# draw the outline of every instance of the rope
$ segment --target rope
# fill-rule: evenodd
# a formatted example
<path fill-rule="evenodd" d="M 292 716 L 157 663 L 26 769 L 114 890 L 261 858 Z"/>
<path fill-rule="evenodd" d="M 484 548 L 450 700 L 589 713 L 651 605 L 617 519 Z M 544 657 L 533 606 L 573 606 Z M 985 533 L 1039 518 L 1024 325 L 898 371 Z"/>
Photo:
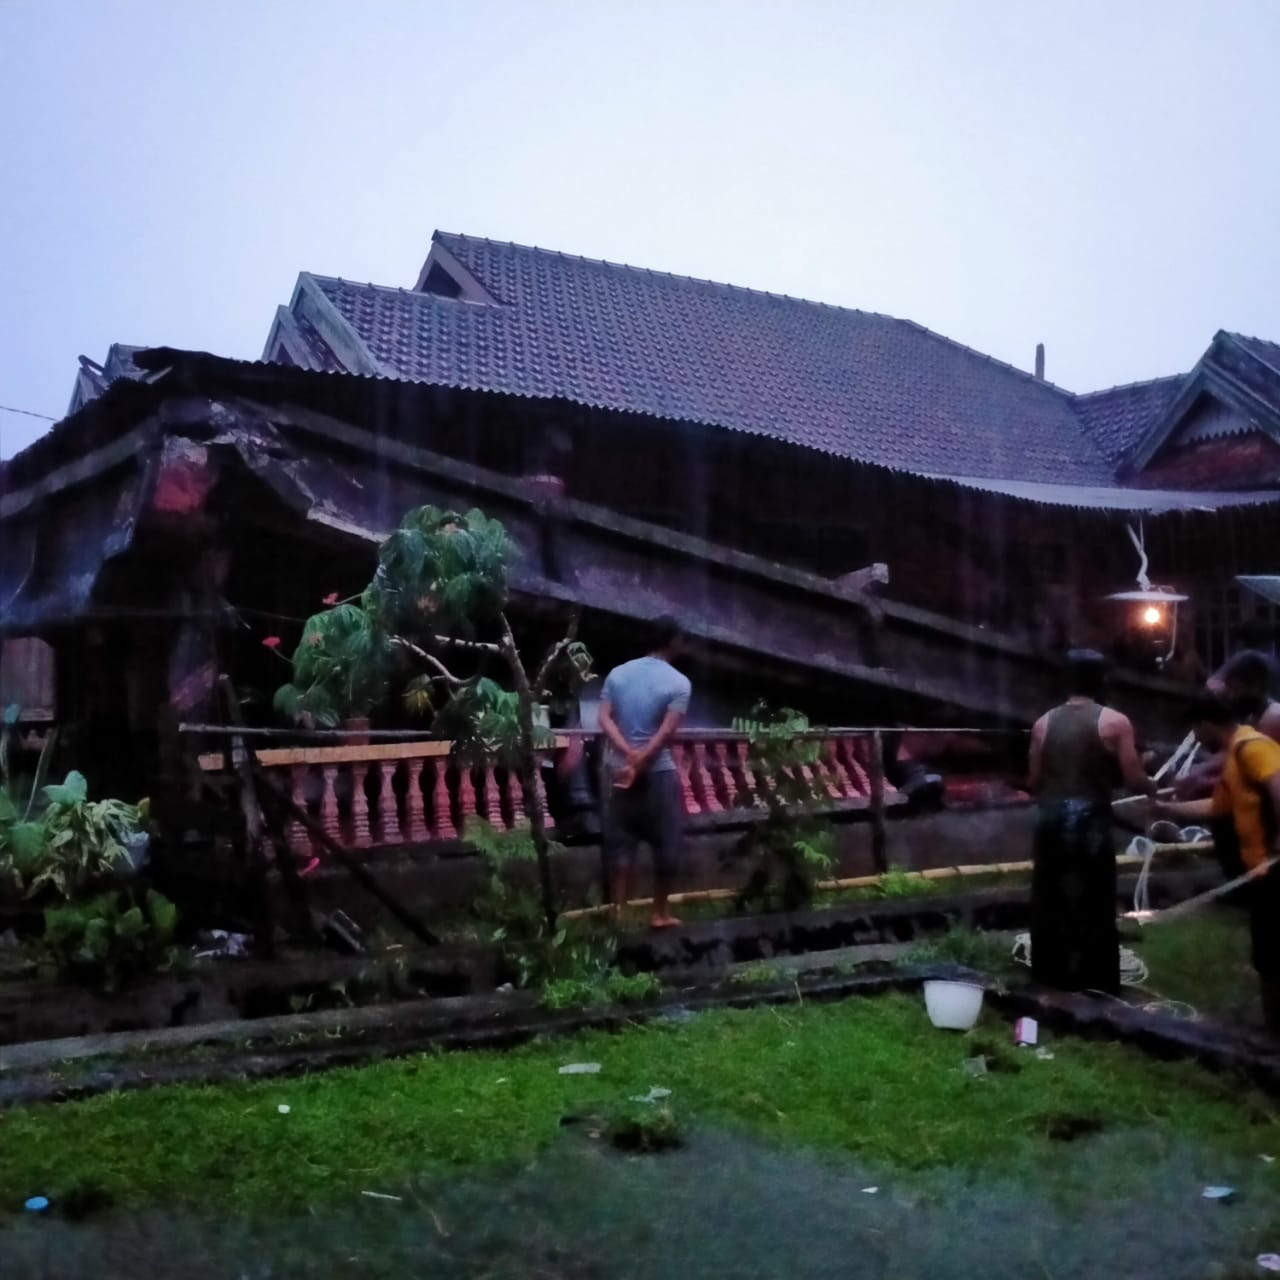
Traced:
<path fill-rule="evenodd" d="M 1149 970 L 1140 957 L 1131 949 L 1121 946 L 1119 950 L 1120 968 L 1120 981 L 1123 986 L 1140 987 L 1144 984 L 1149 976 Z M 1029 932 L 1016 934 L 1012 950 L 1012 957 L 1016 963 L 1031 967 L 1031 936 Z"/>

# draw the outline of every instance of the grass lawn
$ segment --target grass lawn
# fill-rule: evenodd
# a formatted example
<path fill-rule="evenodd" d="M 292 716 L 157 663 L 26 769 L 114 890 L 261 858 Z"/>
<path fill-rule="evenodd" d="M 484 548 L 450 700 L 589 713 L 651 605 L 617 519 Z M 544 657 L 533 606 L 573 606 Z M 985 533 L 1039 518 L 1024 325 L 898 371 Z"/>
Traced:
<path fill-rule="evenodd" d="M 1190 1065 L 1153 1062 L 1122 1046 L 1068 1041 L 1056 1043 L 1052 1062 L 1007 1049 L 1009 1029 L 999 1020 L 967 1038 L 931 1029 L 917 998 L 889 996 L 824 1005 L 710 1013 L 690 1019 L 537 1044 L 509 1052 L 434 1055 L 270 1084 L 172 1088 L 6 1112 L 0 1119 L 0 1205 L 12 1209 L 37 1192 L 55 1198 L 86 1189 L 125 1206 L 187 1202 L 269 1212 L 315 1206 L 358 1189 L 443 1168 L 489 1169 L 529 1159 L 557 1139 L 565 1114 L 607 1111 L 653 1085 L 669 1088 L 681 1123 L 749 1133 L 773 1143 L 849 1153 L 884 1167 L 1036 1169 L 1062 1147 L 1050 1137 L 1072 1116 L 1101 1132 L 1154 1125 L 1228 1155 L 1280 1150 L 1280 1122 L 1272 1102 Z M 959 1069 L 977 1042 L 1009 1069 L 975 1081 Z M 583 1061 L 603 1064 L 599 1075 L 560 1075 L 559 1065 Z"/>
<path fill-rule="evenodd" d="M 1128 944 L 1142 957 L 1151 972 L 1145 987 L 1160 997 L 1186 1002 L 1203 1015 L 1233 1025 L 1256 1029 L 1262 1026 L 1256 973 L 1251 967 L 1248 919 L 1239 909 L 1218 906 L 1166 924 L 1157 923 L 1144 927 L 1137 940 Z"/>
<path fill-rule="evenodd" d="M 932 1029 L 917 998 L 888 996 L 781 1008 L 718 1012 L 501 1052 L 433 1055 L 271 1084 L 163 1089 L 0 1113 L 0 1273 L 8 1280 L 139 1275 L 404 1278 L 433 1274 L 602 1280 L 618 1277 L 1035 1276 L 1228 1276 L 1253 1274 L 1253 1254 L 1280 1246 L 1280 1168 L 1259 1158 L 1280 1151 L 1280 1114 L 1269 1099 L 1190 1065 L 1154 1062 L 1122 1046 L 1054 1039 L 1052 1061 L 1010 1047 L 1009 1026 L 994 1018 L 967 1037 Z M 607 1121 L 654 1085 L 664 1087 L 687 1147 L 670 1155 L 625 1157 L 607 1146 Z M 31 1194 L 105 1208 L 81 1224 L 20 1214 Z M 1229 1208 L 1200 1200 L 1202 1185 L 1221 1182 L 1239 1189 Z M 995 1069 L 982 1078 L 966 1076 L 961 1061 L 982 1052 Z M 596 1061 L 599 1075 L 559 1075 L 561 1064 Z"/>

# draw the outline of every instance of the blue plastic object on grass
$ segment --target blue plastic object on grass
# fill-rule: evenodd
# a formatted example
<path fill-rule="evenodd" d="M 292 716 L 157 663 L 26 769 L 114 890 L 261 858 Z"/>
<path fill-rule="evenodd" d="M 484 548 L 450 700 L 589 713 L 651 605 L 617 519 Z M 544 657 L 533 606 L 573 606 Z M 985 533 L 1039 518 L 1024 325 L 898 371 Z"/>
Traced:
<path fill-rule="evenodd" d="M 28 1212 L 41 1213 L 45 1211 L 49 1208 L 50 1202 L 45 1196 L 35 1196 L 26 1201 L 24 1207 Z"/>

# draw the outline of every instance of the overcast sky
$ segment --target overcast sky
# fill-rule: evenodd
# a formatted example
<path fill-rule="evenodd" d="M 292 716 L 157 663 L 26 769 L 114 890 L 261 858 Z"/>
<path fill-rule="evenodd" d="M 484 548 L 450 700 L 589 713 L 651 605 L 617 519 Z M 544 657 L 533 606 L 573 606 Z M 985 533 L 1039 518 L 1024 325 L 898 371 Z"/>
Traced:
<path fill-rule="evenodd" d="M 1050 379 L 1079 391 L 1187 369 L 1219 327 L 1280 338 L 1280 81 L 1280 2 L 1273 0 L 878 1 L 766 0 L 349 0 L 0 0 L 0 281 L 3 287 L 0 404 L 55 415 L 65 412 L 79 353 L 101 360 L 110 341 L 182 346 L 255 358 L 300 269 L 410 287 L 437 226 L 901 315 L 1025 368 L 1044 340 Z M 10 456 L 49 424 L 0 412 L 0 456 Z"/>

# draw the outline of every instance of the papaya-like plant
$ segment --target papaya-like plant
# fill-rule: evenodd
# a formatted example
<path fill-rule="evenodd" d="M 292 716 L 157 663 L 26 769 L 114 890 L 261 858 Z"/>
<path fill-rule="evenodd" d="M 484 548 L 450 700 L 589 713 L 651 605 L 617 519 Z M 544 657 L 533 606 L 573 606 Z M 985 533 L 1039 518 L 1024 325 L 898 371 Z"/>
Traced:
<path fill-rule="evenodd" d="M 308 619 L 293 658 L 293 681 L 275 695 L 276 710 L 297 722 L 333 724 L 350 714 L 362 714 L 398 689 L 406 709 L 431 721 L 433 729 L 453 741 L 453 752 L 463 766 L 493 758 L 516 772 L 539 870 L 544 914 L 553 926 L 555 913 L 545 816 L 536 783 L 539 755 L 550 743 L 550 733 L 538 724 L 536 710 L 556 685 L 576 691 L 591 675 L 592 656 L 577 638 L 576 613 L 562 638 L 548 648 L 535 668 L 527 667 L 506 612 L 509 596 L 508 573 L 519 552 L 503 525 L 476 509 L 464 514 L 426 505 L 410 511 L 379 548 L 377 570 L 361 596 Z"/>

